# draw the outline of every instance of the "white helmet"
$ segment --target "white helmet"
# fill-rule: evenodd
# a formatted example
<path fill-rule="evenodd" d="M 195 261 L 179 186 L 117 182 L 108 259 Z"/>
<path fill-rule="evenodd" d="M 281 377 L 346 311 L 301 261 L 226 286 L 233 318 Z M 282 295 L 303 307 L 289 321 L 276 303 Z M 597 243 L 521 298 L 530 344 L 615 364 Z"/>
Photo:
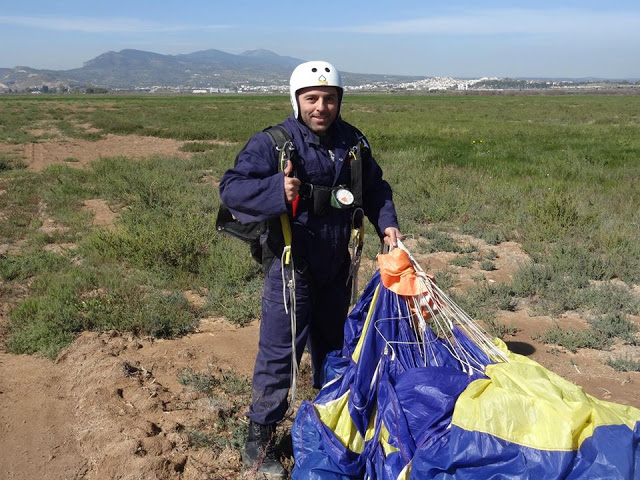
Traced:
<path fill-rule="evenodd" d="M 308 87 L 319 86 L 332 86 L 337 87 L 339 98 L 339 107 L 342 99 L 343 89 L 342 79 L 338 70 L 330 63 L 323 61 L 310 61 L 301 64 L 296 67 L 292 73 L 290 79 L 290 94 L 291 102 L 295 118 L 297 119 L 299 115 L 299 109 L 297 97 L 297 92 L 301 89 Z"/>

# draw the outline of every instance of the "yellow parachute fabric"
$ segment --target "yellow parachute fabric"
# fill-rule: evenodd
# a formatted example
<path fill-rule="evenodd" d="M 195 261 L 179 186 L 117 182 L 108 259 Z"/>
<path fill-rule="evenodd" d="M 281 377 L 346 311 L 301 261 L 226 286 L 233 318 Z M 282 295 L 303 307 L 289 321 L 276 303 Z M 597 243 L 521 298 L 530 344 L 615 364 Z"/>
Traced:
<path fill-rule="evenodd" d="M 632 430 L 640 417 L 640 409 L 599 400 L 587 394 L 579 387 L 555 374 L 532 360 L 510 352 L 504 347 L 510 362 L 488 365 L 485 373 L 490 378 L 473 381 L 458 398 L 452 418 L 452 424 L 469 431 L 483 432 L 520 445 L 542 450 L 563 451 L 577 450 L 585 439 L 589 438 L 598 426 L 626 424 Z"/>

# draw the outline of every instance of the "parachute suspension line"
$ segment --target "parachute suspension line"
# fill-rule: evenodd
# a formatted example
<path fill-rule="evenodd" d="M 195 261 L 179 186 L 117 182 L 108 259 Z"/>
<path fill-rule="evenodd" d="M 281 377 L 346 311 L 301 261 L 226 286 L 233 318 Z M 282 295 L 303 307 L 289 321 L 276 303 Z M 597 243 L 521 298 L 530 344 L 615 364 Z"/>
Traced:
<path fill-rule="evenodd" d="M 392 360 L 396 358 L 397 354 L 393 344 L 400 344 L 403 342 L 397 341 L 392 341 L 386 338 L 382 332 L 378 327 L 378 324 L 385 321 L 402 321 L 402 317 L 397 318 L 388 319 L 380 319 L 376 321 L 373 325 L 377 333 L 384 341 L 385 345 L 383 353 L 388 355 L 390 351 Z"/>
<path fill-rule="evenodd" d="M 447 340 L 442 344 L 460 363 L 464 371 L 471 374 L 475 371 L 484 372 L 485 366 L 458 340 L 461 332 L 493 361 L 498 362 L 508 362 L 506 354 L 495 345 L 488 334 L 444 292 L 437 285 L 429 275 L 427 275 L 402 242 L 398 240 L 398 247 L 406 252 L 423 287 L 423 293 L 412 298 L 413 307 L 412 311 L 416 314 L 419 325 L 425 324 L 425 329 L 420 328 L 421 334 L 416 337 L 422 341 L 421 349 L 425 352 L 425 362 L 427 358 L 425 349 L 431 345 L 426 333 L 427 318 L 436 336 Z M 435 355 L 432 350 L 430 355 L 436 364 Z"/>
<path fill-rule="evenodd" d="M 471 358 L 463 347 L 454 345 L 455 340 L 454 327 L 454 319 L 449 316 L 446 308 L 440 307 L 437 313 L 430 305 L 429 300 L 434 298 L 432 287 L 433 283 L 426 275 L 417 275 L 427 291 L 419 297 L 419 303 L 423 307 L 419 309 L 420 315 L 424 317 L 422 308 L 426 308 L 428 316 L 433 319 L 433 325 L 437 328 L 436 335 L 448 340 L 442 344 L 449 352 L 460 364 L 463 372 L 471 374 L 473 370 L 469 360 Z"/>
<path fill-rule="evenodd" d="M 474 370 L 484 372 L 484 364 L 480 363 L 457 339 L 456 329 L 465 333 L 470 340 L 489 356 L 495 351 L 502 354 L 490 341 L 487 334 L 483 332 L 471 318 L 461 309 L 425 274 L 419 273 L 419 277 L 427 292 L 422 297 L 428 296 L 432 299 L 437 300 L 435 308 L 431 306 L 429 301 L 421 301 L 433 323 L 438 335 L 449 340 L 444 345 L 454 358 L 458 360 L 466 373 L 472 374 Z"/>
<path fill-rule="evenodd" d="M 504 352 L 494 345 L 487 333 L 475 322 L 454 302 L 436 285 L 433 286 L 438 296 L 446 306 L 449 314 L 458 320 L 457 324 L 466 336 L 487 353 L 492 360 L 499 362 L 508 362 L 508 359 Z"/>
<path fill-rule="evenodd" d="M 417 314 L 414 315 L 414 321 L 411 322 L 414 330 L 414 334 L 416 338 L 420 339 L 419 344 L 420 352 L 423 363 L 422 366 L 429 366 L 429 354 L 430 352 L 433 359 L 433 364 L 438 365 L 431 343 L 432 343 L 427 337 L 427 327 L 425 318 L 421 311 L 420 301 L 414 297 L 410 297 L 408 300 L 414 305 L 409 309 Z M 426 352 L 428 348 L 430 351 Z"/>
<path fill-rule="evenodd" d="M 415 307 L 414 314 L 418 319 L 418 323 L 424 323 L 425 327 L 424 332 L 420 331 L 416 336 L 416 343 L 420 348 L 425 366 L 429 364 L 425 349 L 427 344 L 431 348 L 430 352 L 433 359 L 433 365 L 440 366 L 431 345 L 432 341 L 427 338 L 426 329 L 426 317 L 433 319 L 434 334 L 439 338 L 447 340 L 441 344 L 460 364 L 462 369 L 465 373 L 471 373 L 472 369 L 468 359 L 469 357 L 464 349 L 457 348 L 452 344 L 455 339 L 452 327 L 452 323 L 447 317 L 445 322 L 441 322 L 439 317 L 435 315 L 433 309 L 425 314 L 422 309 L 424 306 L 424 294 L 419 296 L 410 298 Z"/>
<path fill-rule="evenodd" d="M 296 342 L 297 335 L 296 302 L 296 293 L 295 272 L 293 260 L 290 254 L 291 245 L 287 245 L 283 250 L 281 258 L 281 271 L 283 287 L 283 297 L 285 312 L 290 314 L 291 344 L 291 385 L 289 395 L 288 409 L 285 416 L 290 417 L 294 414 L 294 406 L 297 389 L 297 382 L 298 368 Z"/>

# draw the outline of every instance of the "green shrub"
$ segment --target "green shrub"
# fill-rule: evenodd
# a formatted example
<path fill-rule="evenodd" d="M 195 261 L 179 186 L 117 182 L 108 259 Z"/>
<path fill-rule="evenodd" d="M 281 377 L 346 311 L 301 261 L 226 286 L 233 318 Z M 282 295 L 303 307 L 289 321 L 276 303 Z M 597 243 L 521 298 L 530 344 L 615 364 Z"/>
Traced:
<path fill-rule="evenodd" d="M 559 315 L 564 312 L 577 310 L 581 306 L 582 302 L 584 287 L 580 281 L 568 276 L 563 277 L 555 275 L 546 286 L 545 290 L 538 295 L 535 312 L 539 314 L 544 314 Z"/>
<path fill-rule="evenodd" d="M 637 331 L 637 328 L 633 322 L 628 319 L 625 315 L 619 312 L 611 312 L 595 318 L 589 321 L 590 325 L 597 331 L 607 338 L 620 338 L 630 343 L 634 344 L 638 342 L 638 340 L 635 335 Z"/>
<path fill-rule="evenodd" d="M 629 372 L 640 371 L 640 360 L 635 360 L 627 355 L 626 357 L 622 357 L 610 358 L 606 361 L 606 365 L 611 366 L 615 370 L 619 372 Z"/>
<path fill-rule="evenodd" d="M 148 335 L 158 338 L 172 338 L 192 331 L 197 321 L 182 293 L 160 291 L 140 284 L 137 277 L 118 276 L 117 270 L 103 271 L 75 267 L 64 273 L 57 272 L 44 274 L 33 284 L 31 297 L 18 304 L 10 313 L 8 350 L 18 353 L 32 353 L 39 352 L 52 358 L 81 330 L 105 331 L 109 330 L 128 331 L 138 335 Z"/>
<path fill-rule="evenodd" d="M 444 270 L 438 270 L 433 273 L 435 281 L 439 288 L 446 292 L 454 286 L 455 282 L 455 272 L 452 272 L 449 268 Z"/>
<path fill-rule="evenodd" d="M 610 280 L 615 274 L 614 269 L 596 252 L 590 252 L 583 245 L 576 243 L 564 243 L 552 247 L 547 258 L 548 265 L 556 272 L 563 275 L 571 276 L 574 280 L 579 281 L 586 286 L 590 280 Z"/>
<path fill-rule="evenodd" d="M 251 382 L 246 376 L 238 375 L 231 371 L 222 373 L 221 377 L 220 388 L 226 393 L 237 395 L 246 395 L 251 394 L 252 388 Z"/>
<path fill-rule="evenodd" d="M 480 319 L 490 323 L 494 321 L 495 311 L 500 310 L 512 311 L 516 309 L 517 301 L 511 289 L 507 285 L 501 284 L 495 284 L 484 282 L 479 282 L 472 286 L 463 293 L 455 296 L 454 301 L 460 305 L 462 309 L 474 319 Z"/>
<path fill-rule="evenodd" d="M 486 271 L 491 271 L 496 270 L 496 266 L 494 262 L 489 260 L 485 260 L 480 263 L 480 269 Z"/>
<path fill-rule="evenodd" d="M 449 261 L 449 264 L 454 266 L 465 267 L 470 267 L 474 261 L 474 257 L 467 255 L 463 255 L 465 256 L 459 256 Z"/>
<path fill-rule="evenodd" d="M 428 249 L 429 253 L 442 252 L 449 252 L 460 253 L 461 249 L 449 234 L 444 233 L 432 230 L 425 236 L 429 241 L 429 245 Z"/>
<path fill-rule="evenodd" d="M 486 259 L 489 260 L 494 260 L 499 257 L 498 256 L 497 252 L 494 250 L 489 250 L 485 256 Z"/>
<path fill-rule="evenodd" d="M 9 170 L 13 169 L 13 163 L 11 159 L 5 156 L 0 156 L 0 172 Z"/>
<path fill-rule="evenodd" d="M 0 256 L 0 278 L 8 281 L 17 280 L 23 280 L 46 272 L 59 271 L 68 266 L 70 262 L 62 255 L 40 250 L 37 251 L 15 255 Z"/>
<path fill-rule="evenodd" d="M 210 394 L 214 388 L 220 385 L 220 381 L 213 375 L 208 373 L 195 372 L 191 367 L 186 367 L 179 370 L 178 375 L 178 380 L 181 385 L 187 386 L 201 393 Z"/>
<path fill-rule="evenodd" d="M 214 222 L 197 212 L 169 212 L 163 213 L 139 209 L 132 210 L 123 213 L 121 220 L 122 227 L 115 231 L 100 230 L 94 233 L 90 239 L 90 246 L 110 258 L 125 259 L 131 264 L 139 267 L 151 269 L 172 269 L 195 274 L 200 273 L 201 265 L 208 258 L 211 239 L 216 235 Z"/>
<path fill-rule="evenodd" d="M 511 287 L 516 295 L 522 297 L 530 297 L 542 293 L 547 287 L 553 277 L 553 272 L 548 266 L 540 264 L 531 263 L 517 269 L 513 275 Z"/>
<path fill-rule="evenodd" d="M 640 306 L 640 299 L 636 297 L 628 287 L 620 285 L 616 285 L 607 282 L 598 286 L 589 287 L 585 292 L 582 303 L 584 308 L 590 309 L 597 314 L 603 315 L 620 312 L 634 315 L 638 313 Z"/>
<path fill-rule="evenodd" d="M 490 336 L 499 338 L 504 339 L 509 336 L 512 336 L 516 334 L 518 330 L 516 326 L 510 325 L 506 325 L 492 318 L 484 320 L 487 326 L 487 332 Z"/>
<path fill-rule="evenodd" d="M 507 239 L 502 233 L 494 230 L 486 232 L 480 234 L 479 237 L 480 238 L 490 245 L 498 245 L 503 242 Z"/>
<path fill-rule="evenodd" d="M 216 144 L 205 142 L 187 142 L 182 145 L 179 149 L 180 151 L 187 152 L 196 153 L 203 152 L 217 148 Z"/>
<path fill-rule="evenodd" d="M 251 385 L 248 379 L 230 372 L 217 375 L 209 373 L 196 372 L 189 368 L 179 370 L 178 380 L 181 384 L 192 389 L 208 398 L 210 407 L 217 410 L 212 422 L 201 423 L 187 428 L 190 446 L 194 448 L 206 448 L 211 450 L 215 453 L 219 453 L 225 448 L 240 449 L 244 444 L 247 433 L 247 424 L 240 419 L 241 413 L 250 399 Z"/>
<path fill-rule="evenodd" d="M 48 298 L 30 298 L 25 300 L 10 312 L 8 329 L 9 335 L 6 344 L 7 352 L 27 354 L 38 353 L 50 358 L 55 358 L 59 351 L 72 341 L 76 333 L 80 331 L 81 325 L 77 319 L 77 312 L 73 305 L 71 297 L 55 293 Z"/>
<path fill-rule="evenodd" d="M 534 337 L 546 344 L 555 344 L 566 348 L 574 353 L 580 348 L 589 348 L 601 350 L 608 350 L 612 344 L 612 339 L 605 336 L 593 329 L 578 330 L 572 329 L 562 329 L 557 325 L 542 334 Z"/>
<path fill-rule="evenodd" d="M 532 200 L 529 207 L 536 230 L 539 235 L 546 240 L 556 240 L 569 230 L 579 225 L 581 221 L 576 201 L 570 195 L 562 191 L 552 190 L 543 193 L 541 198 L 537 198 Z"/>
<path fill-rule="evenodd" d="M 21 170 L 26 168 L 26 164 L 22 160 L 18 158 L 12 157 L 6 155 L 0 154 L 0 172 L 4 172 L 12 170 Z"/>

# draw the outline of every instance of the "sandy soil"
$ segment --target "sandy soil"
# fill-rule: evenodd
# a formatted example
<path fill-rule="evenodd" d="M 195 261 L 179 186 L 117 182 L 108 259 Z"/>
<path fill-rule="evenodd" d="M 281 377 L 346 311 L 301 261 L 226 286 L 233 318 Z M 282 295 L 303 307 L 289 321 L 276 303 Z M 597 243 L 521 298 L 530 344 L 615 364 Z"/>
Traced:
<path fill-rule="evenodd" d="M 123 136 L 108 134 L 99 140 L 92 142 L 66 137 L 64 140 L 48 141 L 44 139 L 37 143 L 29 143 L 17 145 L 0 145 L 0 152 L 12 154 L 22 159 L 29 169 L 40 171 L 45 167 L 54 164 L 64 164 L 80 168 L 87 167 L 91 162 L 103 157 L 109 157 L 126 156 L 130 158 L 140 158 L 155 155 L 167 155 L 188 158 L 191 154 L 178 150 L 185 142 L 169 139 L 137 136 L 133 135 Z"/>
<path fill-rule="evenodd" d="M 257 349 L 258 323 L 237 329 L 222 318 L 202 319 L 198 331 L 181 339 L 162 341 L 111 334 L 83 333 L 53 361 L 31 356 L 6 354 L 0 347 L 0 478 L 26 480 L 177 479 L 252 478 L 251 472 L 241 473 L 238 453 L 230 450 L 215 457 L 205 450 L 190 447 L 183 427 L 209 421 L 216 415 L 215 405 L 211 405 L 178 382 L 178 374 L 185 366 L 197 371 L 231 371 L 243 375 L 250 375 Z M 586 392 L 598 398 L 640 407 L 639 385 L 640 373 L 619 373 L 602 363 L 610 356 L 630 349 L 620 345 L 612 352 L 582 350 L 575 354 L 541 344 L 531 337 L 547 329 L 557 320 L 531 316 L 525 304 L 515 312 L 502 312 L 499 320 L 518 329 L 516 335 L 505 339 L 512 350 L 528 356 L 584 388 Z M 37 170 L 72 157 L 78 161 L 69 164 L 82 167 L 101 156 L 110 155 L 144 156 L 154 154 L 182 155 L 177 149 L 181 142 L 153 138 L 109 136 L 100 142 L 50 141 L 18 147 L 20 155 L 30 168 Z M 508 242 L 491 247 L 475 239 L 459 237 L 463 241 L 476 243 L 481 253 L 490 249 L 497 253 L 496 270 L 487 273 L 474 266 L 470 268 L 450 267 L 458 270 L 456 288 L 468 287 L 480 273 L 493 282 L 505 281 L 527 257 L 516 243 Z M 101 199 L 93 199 L 84 205 L 94 213 L 94 224 L 101 228 L 112 228 L 115 215 Z M 445 268 L 451 253 L 419 256 L 420 263 L 428 271 Z M 0 323 L 5 322 L 8 308 L 0 283 Z M 563 325 L 582 325 L 585 321 L 570 315 L 561 319 Z M 203 300 L 195 293 L 185 292 L 189 300 L 195 303 Z M 366 282 L 373 266 L 365 265 L 361 275 Z"/>

